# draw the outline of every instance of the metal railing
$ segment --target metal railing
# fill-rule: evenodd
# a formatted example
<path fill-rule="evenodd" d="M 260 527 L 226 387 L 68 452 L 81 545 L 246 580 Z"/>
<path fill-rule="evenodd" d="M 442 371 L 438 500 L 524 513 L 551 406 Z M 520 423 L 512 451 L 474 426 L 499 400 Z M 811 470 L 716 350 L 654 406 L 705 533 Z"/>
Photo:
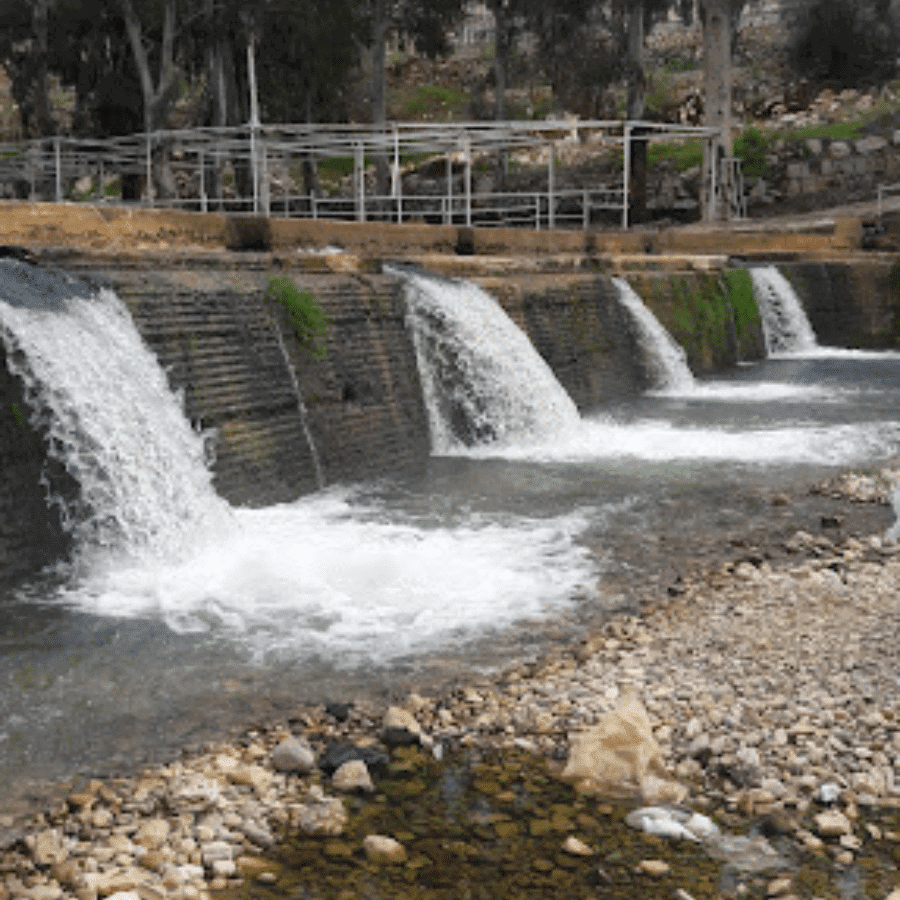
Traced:
<path fill-rule="evenodd" d="M 382 129 L 350 125 L 268 125 L 162 131 L 100 140 L 61 136 L 0 146 L 0 181 L 15 186 L 16 195 L 33 199 L 131 202 L 146 206 L 202 210 L 223 209 L 287 216 L 404 222 L 413 219 L 446 223 L 514 225 L 535 228 L 588 227 L 597 212 L 617 212 L 623 227 L 628 227 L 629 148 L 634 140 L 712 140 L 711 129 L 665 123 L 567 120 L 551 122 L 480 122 L 438 125 L 393 123 Z M 589 143 L 599 152 L 617 151 L 625 161 L 619 183 L 559 188 L 556 162 L 562 146 Z M 546 170 L 542 189 L 475 191 L 475 163 L 524 151 Z M 296 190 L 304 166 L 346 170 L 341 196 L 323 196 Z M 404 169 L 411 158 L 414 164 L 428 158 L 441 173 L 430 184 L 443 183 L 443 191 L 404 192 Z M 373 194 L 371 164 L 380 158 L 388 174 L 390 193 Z M 128 176 L 141 187 L 137 196 L 121 197 L 118 185 Z"/>

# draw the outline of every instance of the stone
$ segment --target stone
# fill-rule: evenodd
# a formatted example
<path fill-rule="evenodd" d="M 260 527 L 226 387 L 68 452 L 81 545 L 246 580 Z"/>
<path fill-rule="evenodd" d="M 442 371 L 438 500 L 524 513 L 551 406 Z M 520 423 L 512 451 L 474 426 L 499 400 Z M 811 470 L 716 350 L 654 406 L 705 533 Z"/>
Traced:
<path fill-rule="evenodd" d="M 780 877 L 769 882 L 766 889 L 766 893 L 768 897 L 779 897 L 790 892 L 792 885 L 792 879 L 789 877 Z"/>
<path fill-rule="evenodd" d="M 204 866 L 211 867 L 215 861 L 224 860 L 233 861 L 233 850 L 231 845 L 224 841 L 214 841 L 201 845 L 200 850 Z"/>
<path fill-rule="evenodd" d="M 827 810 L 816 815 L 814 819 L 815 830 L 818 835 L 822 837 L 837 837 L 852 833 L 852 825 L 850 821 L 844 814 L 837 810 Z"/>
<path fill-rule="evenodd" d="M 294 738 L 290 738 L 279 743 L 272 751 L 270 759 L 274 769 L 280 772 L 296 772 L 302 774 L 310 773 L 315 767 L 316 763 L 315 753 L 306 743 Z"/>
<path fill-rule="evenodd" d="M 228 772 L 228 778 L 233 784 L 250 786 L 258 793 L 263 793 L 271 786 L 274 776 L 272 772 L 258 765 L 239 765 Z"/>
<path fill-rule="evenodd" d="M 671 866 L 664 861 L 660 860 L 646 859 L 648 860 L 642 860 L 638 863 L 637 867 L 640 872 L 656 877 L 659 877 L 666 874 L 671 870 Z"/>
<path fill-rule="evenodd" d="M 319 760 L 319 767 L 326 775 L 331 775 L 344 763 L 353 760 L 362 760 L 370 772 L 384 771 L 388 767 L 389 757 L 385 754 L 372 747 L 359 746 L 346 742 L 329 745 Z"/>
<path fill-rule="evenodd" d="M 407 858 L 407 853 L 403 845 L 391 837 L 373 834 L 365 837 L 363 841 L 363 848 L 369 861 L 379 863 L 389 863 L 396 864 L 405 862 Z"/>
<path fill-rule="evenodd" d="M 347 812 L 341 800 L 334 798 L 323 798 L 322 800 L 296 805 L 291 810 L 291 822 L 305 834 L 316 835 L 336 836 L 342 833 L 347 822 Z"/>
<path fill-rule="evenodd" d="M 139 827 L 134 839 L 134 843 L 149 849 L 155 849 L 165 842 L 170 832 L 170 826 L 164 819 L 152 819 L 142 823 Z"/>
<path fill-rule="evenodd" d="M 381 740 L 388 746 L 406 746 L 418 744 L 427 745 L 431 743 L 424 734 L 421 726 L 412 714 L 401 707 L 391 706 L 386 712 L 382 723 Z"/>
<path fill-rule="evenodd" d="M 563 851 L 572 855 L 583 857 L 593 856 L 596 851 L 578 838 L 570 835 L 565 841 L 562 846 Z"/>
<path fill-rule="evenodd" d="M 332 785 L 335 789 L 346 793 L 353 792 L 374 792 L 374 785 L 365 763 L 361 760 L 351 760 L 341 765 L 334 773 L 332 777 Z"/>
<path fill-rule="evenodd" d="M 26 840 L 35 863 L 39 866 L 51 866 L 65 860 L 68 856 L 68 852 L 64 845 L 62 833 L 59 829 L 50 829 L 40 832 Z"/>
<path fill-rule="evenodd" d="M 852 152 L 850 145 L 846 141 L 835 140 L 830 143 L 829 148 L 829 153 L 832 158 L 837 159 L 844 159 L 850 156 Z"/>

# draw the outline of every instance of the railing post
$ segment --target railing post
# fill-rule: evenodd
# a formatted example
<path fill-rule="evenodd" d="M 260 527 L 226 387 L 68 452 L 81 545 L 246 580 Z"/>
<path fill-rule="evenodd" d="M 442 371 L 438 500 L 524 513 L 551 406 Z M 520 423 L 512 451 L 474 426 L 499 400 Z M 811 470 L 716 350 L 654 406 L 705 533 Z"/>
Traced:
<path fill-rule="evenodd" d="M 583 230 L 587 230 L 589 226 L 590 222 L 589 199 L 589 193 L 586 187 L 583 191 L 583 197 L 582 218 Z"/>
<path fill-rule="evenodd" d="M 104 198 L 104 186 L 103 188 L 104 172 L 103 160 L 101 156 L 98 160 L 98 194 L 97 192 L 98 201 L 102 202 Z"/>
<path fill-rule="evenodd" d="M 466 226 L 472 226 L 472 161 L 471 138 L 467 134 L 464 139 L 465 175 L 465 210 Z"/>
<path fill-rule="evenodd" d="M 549 145 L 548 166 L 548 213 L 547 226 L 549 230 L 555 229 L 555 170 L 556 168 L 555 143 L 551 141 Z"/>
<path fill-rule="evenodd" d="M 356 210 L 357 220 L 362 222 L 366 221 L 365 198 L 365 166 L 364 147 L 362 143 L 358 142 L 355 146 L 354 167 L 356 186 Z"/>
<path fill-rule="evenodd" d="M 453 181 L 453 158 L 452 148 L 447 151 L 447 175 L 446 179 L 447 185 L 446 205 L 445 224 L 452 225 L 453 219 L 453 190 L 454 186 Z"/>
<path fill-rule="evenodd" d="M 62 184 L 62 180 L 60 136 L 57 134 L 54 138 L 54 157 L 55 179 L 55 198 L 56 202 L 61 202 L 63 198 Z"/>
<path fill-rule="evenodd" d="M 145 173 L 146 179 L 146 193 L 148 205 L 153 206 L 154 194 L 152 182 L 152 133 L 148 132 L 146 136 L 146 169 Z"/>
<path fill-rule="evenodd" d="M 629 226 L 629 207 L 630 199 L 629 192 L 631 152 L 631 124 L 625 123 L 623 133 L 623 149 L 624 153 L 623 164 L 623 193 L 622 226 L 623 230 L 627 230 Z"/>
<path fill-rule="evenodd" d="M 199 181 L 200 201 L 201 211 L 205 213 L 208 211 L 208 201 L 206 189 L 205 174 L 205 157 L 204 153 L 201 149 L 198 154 Z"/>

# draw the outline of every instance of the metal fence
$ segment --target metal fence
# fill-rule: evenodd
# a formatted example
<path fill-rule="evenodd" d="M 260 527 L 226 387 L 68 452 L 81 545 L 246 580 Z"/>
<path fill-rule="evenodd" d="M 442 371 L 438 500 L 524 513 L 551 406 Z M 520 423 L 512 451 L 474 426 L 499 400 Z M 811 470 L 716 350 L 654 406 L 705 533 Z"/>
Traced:
<path fill-rule="evenodd" d="M 161 131 L 107 139 L 57 137 L 0 146 L 0 179 L 15 196 L 57 201 L 130 202 L 146 206 L 201 210 L 224 209 L 279 216 L 404 222 L 412 220 L 450 224 L 515 225 L 536 228 L 587 227 L 598 214 L 612 215 L 628 227 L 631 145 L 636 141 L 714 141 L 716 132 L 707 128 L 650 121 L 565 121 L 422 124 L 393 123 L 382 129 L 349 125 L 267 125 Z M 620 170 L 609 183 L 559 188 L 557 171 L 560 146 L 575 144 L 594 146 L 598 154 L 612 147 L 621 156 Z M 540 189 L 476 191 L 475 165 L 526 150 L 541 158 L 545 172 Z M 304 167 L 326 166 L 335 160 L 347 170 L 345 187 L 336 196 L 298 189 Z M 404 193 L 404 168 L 427 159 L 443 171 L 428 191 Z M 377 159 L 388 172 L 389 193 L 374 191 L 372 171 Z M 121 189 L 130 178 L 132 191 Z"/>

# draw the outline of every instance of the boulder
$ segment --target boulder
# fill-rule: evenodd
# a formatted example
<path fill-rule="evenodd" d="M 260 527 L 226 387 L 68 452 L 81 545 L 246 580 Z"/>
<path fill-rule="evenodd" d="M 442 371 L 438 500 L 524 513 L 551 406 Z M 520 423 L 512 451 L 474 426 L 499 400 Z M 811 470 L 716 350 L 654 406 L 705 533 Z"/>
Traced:
<path fill-rule="evenodd" d="M 311 771 L 315 767 L 316 759 L 314 752 L 306 743 L 295 738 L 291 738 L 281 742 L 272 750 L 271 759 L 274 770 L 281 772 L 294 772 L 305 774 Z"/>

